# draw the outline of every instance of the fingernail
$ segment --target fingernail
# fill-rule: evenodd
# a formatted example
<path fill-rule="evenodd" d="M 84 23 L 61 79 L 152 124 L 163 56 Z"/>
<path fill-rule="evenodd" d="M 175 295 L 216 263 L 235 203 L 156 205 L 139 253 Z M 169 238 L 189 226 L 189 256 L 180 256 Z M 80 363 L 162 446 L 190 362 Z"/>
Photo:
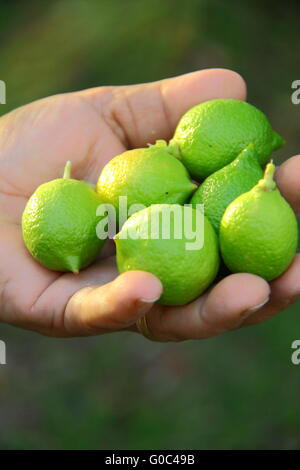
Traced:
<path fill-rule="evenodd" d="M 143 285 L 143 289 L 141 290 L 140 291 L 140 302 L 147 304 L 156 302 L 161 296 L 163 291 L 163 287 L 161 281 L 153 276 L 150 283 L 148 279 L 147 283 Z"/>
<path fill-rule="evenodd" d="M 157 301 L 158 301 L 161 296 L 157 296 L 159 297 L 152 298 L 146 299 L 148 298 L 142 298 L 141 297 L 140 302 L 145 303 L 153 303 Z"/>
<path fill-rule="evenodd" d="M 257 305 L 253 307 L 252 307 L 245 312 L 244 313 L 244 318 L 246 318 L 259 310 L 265 305 L 268 303 L 270 297 L 268 296 L 264 301 Z"/>

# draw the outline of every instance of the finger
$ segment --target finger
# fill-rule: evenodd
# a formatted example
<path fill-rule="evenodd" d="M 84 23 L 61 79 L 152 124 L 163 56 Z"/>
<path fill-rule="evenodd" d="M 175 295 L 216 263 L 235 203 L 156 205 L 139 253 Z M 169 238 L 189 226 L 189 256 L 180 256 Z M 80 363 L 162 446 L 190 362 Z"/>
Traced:
<path fill-rule="evenodd" d="M 162 284 L 156 277 L 149 273 L 140 271 L 130 271 L 119 276 L 113 281 L 103 286 L 99 287 L 95 286 L 83 288 L 73 295 L 69 301 L 65 310 L 64 323 L 65 328 L 70 335 L 93 335 L 121 330 L 125 329 L 132 324 L 141 316 L 145 314 L 150 310 L 154 302 L 162 295 Z"/>
<path fill-rule="evenodd" d="M 250 317 L 246 319 L 244 324 L 248 325 L 264 321 L 272 317 L 283 310 L 287 308 L 299 299 L 300 295 L 300 254 L 297 254 L 294 259 L 288 270 L 275 280 L 270 283 L 271 289 L 271 293 L 270 300 L 267 305 Z"/>
<path fill-rule="evenodd" d="M 286 199 L 298 215 L 300 214 L 300 180 L 299 176 L 300 174 L 300 154 L 291 158 L 284 162 L 281 166 L 277 168 L 276 175 L 276 181 L 278 185 L 279 189 L 281 193 Z"/>
<path fill-rule="evenodd" d="M 246 94 L 246 84 L 240 75 L 232 71 L 224 69 L 209 69 L 198 71 L 173 78 L 146 84 L 122 87 L 113 87 L 109 89 L 98 88 L 82 92 L 95 103 L 110 124 L 114 127 L 116 134 L 124 140 L 124 144 L 128 147 L 141 147 L 158 139 L 170 139 L 181 116 L 190 108 L 198 103 L 216 98 L 233 98 L 245 100 Z M 110 89 L 110 100 L 106 99 Z"/>
<path fill-rule="evenodd" d="M 225 278 L 221 281 L 206 294 L 195 301 L 183 307 L 169 307 L 165 309 L 158 305 L 154 307 L 147 317 L 147 322 L 150 330 L 153 337 L 162 340 L 178 341 L 188 339 L 208 338 L 236 328 L 259 307 L 263 304 L 268 301 L 270 290 L 268 283 L 261 278 L 251 274 L 241 273 L 239 274 L 233 274 Z"/>
<path fill-rule="evenodd" d="M 242 77 L 237 73 L 233 71 L 225 69 L 207 69 L 202 71 L 198 71 L 170 79 L 168 79 L 156 84 L 157 87 L 160 87 L 164 105 L 169 119 L 170 131 L 173 132 L 179 120 L 184 113 L 193 106 L 204 101 L 220 98 L 233 98 L 242 100 L 246 100 L 246 84 Z"/>
<path fill-rule="evenodd" d="M 66 304 L 73 294 L 86 286 L 106 284 L 114 279 L 118 274 L 114 257 L 103 258 L 88 268 L 83 270 L 77 275 L 70 273 L 60 273 L 46 269 L 31 256 L 24 244 L 19 225 L 8 224 L 1 227 L 0 240 L 0 320 L 24 328 L 29 329 L 53 336 L 64 336 L 63 316 Z"/>

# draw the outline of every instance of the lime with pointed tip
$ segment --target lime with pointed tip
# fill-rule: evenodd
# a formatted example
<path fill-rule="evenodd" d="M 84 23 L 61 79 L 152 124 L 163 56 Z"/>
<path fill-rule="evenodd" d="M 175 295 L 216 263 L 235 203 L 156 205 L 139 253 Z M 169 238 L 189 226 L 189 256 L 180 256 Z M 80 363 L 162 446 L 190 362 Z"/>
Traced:
<path fill-rule="evenodd" d="M 270 154 L 284 144 L 284 139 L 273 130 L 265 114 L 247 102 L 233 99 L 214 99 L 200 104 L 188 110 L 180 120 L 177 127 L 173 138 L 170 142 L 170 146 L 176 148 L 182 162 L 195 180 L 200 181 L 231 162 L 248 144 L 254 144 L 260 164 L 265 164 L 269 158 Z"/>
<path fill-rule="evenodd" d="M 269 281 L 278 277 L 287 269 L 295 255 L 298 242 L 298 230 L 296 217 L 292 209 L 280 193 L 273 178 L 275 166 L 271 163 L 266 166 L 264 178 L 260 180 L 254 188 L 235 199 L 227 208 L 221 220 L 220 233 L 220 246 L 223 259 L 228 268 L 233 272 L 246 272 L 258 275 Z"/>
<path fill-rule="evenodd" d="M 120 273 L 132 270 L 140 270 L 150 272 L 159 278 L 163 285 L 163 293 L 158 303 L 168 305 L 183 305 L 193 300 L 203 293 L 214 280 L 218 272 L 219 262 L 218 242 L 217 237 L 208 219 L 198 211 L 188 206 L 161 204 L 153 205 L 134 214 L 127 220 L 115 238 L 117 258 L 117 265 Z"/>
<path fill-rule="evenodd" d="M 101 198 L 104 202 L 113 205 L 118 215 L 119 211 L 120 197 L 126 197 L 128 209 L 137 203 L 147 208 L 152 204 L 183 204 L 188 201 L 191 195 L 196 189 L 196 185 L 192 182 L 186 169 L 180 161 L 174 157 L 173 150 L 169 147 L 165 141 L 161 140 L 147 148 L 140 148 L 127 151 L 113 158 L 103 169 L 99 177 L 97 185 L 97 191 Z"/>
<path fill-rule="evenodd" d="M 253 145 L 251 144 L 237 156 L 235 160 L 221 169 L 206 178 L 192 197 L 191 204 L 196 208 L 198 204 L 204 204 L 204 212 L 212 224 L 218 234 L 221 219 L 228 205 L 241 194 L 250 190 L 263 176 L 263 171 L 258 162 L 258 156 Z"/>
<path fill-rule="evenodd" d="M 65 170 L 64 177 L 50 181 L 38 187 L 27 203 L 22 216 L 22 230 L 24 242 L 31 255 L 41 264 L 51 270 L 66 272 L 70 271 L 76 273 L 91 264 L 99 254 L 105 240 L 98 238 L 96 231 L 97 225 L 102 218 L 96 215 L 97 208 L 102 201 L 97 193 L 85 182 L 70 178 L 71 165 L 68 161 Z"/>

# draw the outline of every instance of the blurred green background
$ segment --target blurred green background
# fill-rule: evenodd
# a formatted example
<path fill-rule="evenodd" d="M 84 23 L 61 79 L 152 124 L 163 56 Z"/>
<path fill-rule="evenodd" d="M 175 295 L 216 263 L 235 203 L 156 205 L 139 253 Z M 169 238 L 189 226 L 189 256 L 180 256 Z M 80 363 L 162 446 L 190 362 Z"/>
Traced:
<path fill-rule="evenodd" d="M 294 449 L 300 446 L 300 403 L 299 399 L 300 367 L 291 364 L 291 344 L 294 339 L 300 339 L 298 303 L 275 318 L 261 325 L 230 333 L 210 340 L 170 344 L 151 343 L 136 335 L 123 333 L 94 338 L 65 340 L 51 339 L 1 324 L 0 338 L 7 343 L 8 365 L 0 368 L 0 449 L 137 449 L 141 448 L 262 449 Z M 206 67 L 230 67 L 243 75 L 249 86 L 249 101 L 265 111 L 275 127 L 287 139 L 287 145 L 275 155 L 277 163 L 300 151 L 300 135 L 298 128 L 300 106 L 291 105 L 291 82 L 300 78 L 298 51 L 300 2 L 253 1 L 189 0 L 182 2 L 171 0 L 65 0 L 46 2 L 1 0 L 0 5 L 0 79 L 7 82 L 7 105 L 0 105 L 1 114 L 13 108 L 46 95 L 106 84 L 126 84 L 155 80 Z"/>

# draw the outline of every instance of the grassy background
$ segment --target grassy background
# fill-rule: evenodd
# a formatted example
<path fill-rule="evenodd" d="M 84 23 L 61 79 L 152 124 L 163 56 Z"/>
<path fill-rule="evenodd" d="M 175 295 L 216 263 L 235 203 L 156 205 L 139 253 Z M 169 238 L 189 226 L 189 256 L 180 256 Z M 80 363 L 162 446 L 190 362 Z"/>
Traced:
<path fill-rule="evenodd" d="M 0 326 L 0 338 L 6 341 L 8 349 L 8 366 L 0 368 L 0 449 L 32 449 L 49 448 L 66 449 L 199 448 L 208 449 L 277 448 L 294 449 L 300 446 L 300 403 L 298 397 L 300 367 L 290 364 L 291 342 L 300 337 L 298 312 L 299 303 L 267 323 L 227 334 L 211 340 L 170 345 L 153 344 L 136 335 L 122 333 L 96 338 L 62 340 L 50 339 L 4 325 Z M 231 67 L 245 76 L 249 87 L 249 101 L 265 111 L 275 127 L 287 140 L 287 145 L 275 155 L 275 161 L 279 162 L 300 150 L 298 126 L 300 107 L 291 104 L 291 81 L 300 78 L 297 52 L 300 6 L 298 2 L 254 1 L 189 0 L 182 2 L 171 0 L 64 0 L 48 2 L 2 0 L 0 4 L 0 78 L 7 83 L 7 105 L 0 105 L 0 113 L 46 95 L 104 84 L 120 84 L 150 81 L 206 67 Z"/>

